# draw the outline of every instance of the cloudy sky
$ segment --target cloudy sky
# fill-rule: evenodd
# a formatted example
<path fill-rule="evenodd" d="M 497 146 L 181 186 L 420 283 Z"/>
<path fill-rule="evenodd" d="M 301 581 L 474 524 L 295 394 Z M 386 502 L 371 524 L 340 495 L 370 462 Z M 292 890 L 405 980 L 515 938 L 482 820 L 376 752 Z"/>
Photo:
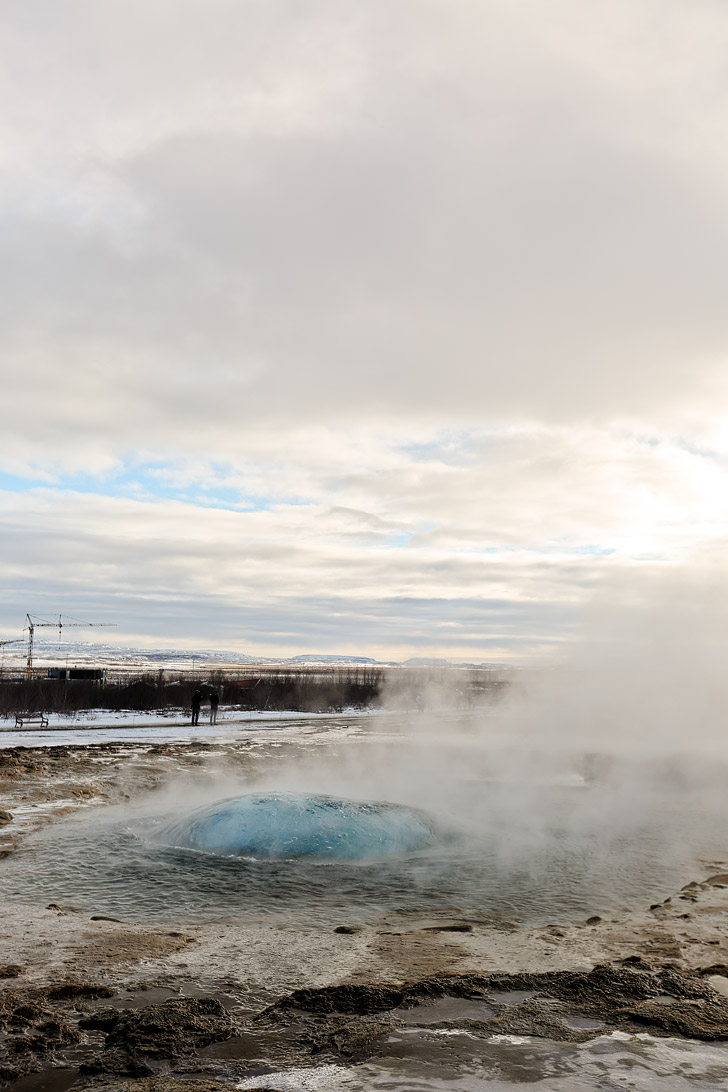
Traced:
<path fill-rule="evenodd" d="M 0 436 L 1 636 L 15 636 L 27 612 L 117 623 L 118 643 L 232 648 L 249 653 L 355 652 L 384 658 L 429 655 L 543 664 L 577 641 L 585 612 L 601 599 L 640 604 L 660 574 L 682 575 L 722 595 L 728 512 L 728 66 L 728 6 L 720 0 L 232 0 L 8 0 L 0 9 L 0 147 L 2 431 Z"/>

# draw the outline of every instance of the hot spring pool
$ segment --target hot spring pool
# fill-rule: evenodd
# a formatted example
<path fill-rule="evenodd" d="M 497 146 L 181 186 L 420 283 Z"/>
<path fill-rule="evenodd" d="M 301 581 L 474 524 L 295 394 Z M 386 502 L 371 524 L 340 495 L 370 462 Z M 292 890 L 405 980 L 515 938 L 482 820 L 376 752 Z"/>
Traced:
<path fill-rule="evenodd" d="M 604 814 L 617 809 L 609 788 L 593 784 L 576 788 L 556 783 L 541 788 L 536 811 L 532 785 L 464 782 L 458 797 L 459 814 L 428 814 L 417 808 L 382 801 L 366 802 L 303 793 L 246 793 L 189 811 L 180 800 L 142 813 L 130 803 L 67 818 L 28 837 L 0 869 L 0 896 L 39 905 L 55 902 L 89 913 L 109 914 L 129 921 L 295 921 L 315 925 L 360 924 L 391 911 L 422 913 L 500 914 L 516 922 L 534 923 L 619 912 L 666 897 L 684 882 L 698 850 L 705 852 L 721 832 L 698 798 L 668 793 L 643 812 L 619 811 L 620 824 L 605 825 Z"/>

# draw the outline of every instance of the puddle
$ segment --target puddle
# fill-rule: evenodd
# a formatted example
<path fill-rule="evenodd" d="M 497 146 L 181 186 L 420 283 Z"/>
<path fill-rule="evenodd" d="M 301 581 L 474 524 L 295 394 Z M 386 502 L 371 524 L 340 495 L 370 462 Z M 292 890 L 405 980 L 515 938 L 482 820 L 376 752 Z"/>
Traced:
<path fill-rule="evenodd" d="M 464 1020 L 486 1020 L 496 1015 L 495 1009 L 484 1000 L 447 997 L 435 1001 L 422 1004 L 409 1008 L 403 1007 L 393 1010 L 391 1015 L 403 1023 L 412 1025 L 423 1026 L 442 1022 Z"/>
<path fill-rule="evenodd" d="M 568 1015 L 561 1018 L 564 1024 L 568 1027 L 578 1030 L 594 1030 L 604 1027 L 604 1022 L 576 1015 Z"/>
<path fill-rule="evenodd" d="M 489 991 L 488 995 L 488 999 L 502 1005 L 517 1005 L 524 1001 L 529 1000 L 538 996 L 538 991 L 520 990 L 513 990 L 511 991 Z"/>
<path fill-rule="evenodd" d="M 46 1069 L 25 1076 L 7 1086 L 8 1092 L 64 1092 L 72 1086 L 79 1076 L 79 1070 L 75 1068 L 68 1068 L 64 1069 Z"/>

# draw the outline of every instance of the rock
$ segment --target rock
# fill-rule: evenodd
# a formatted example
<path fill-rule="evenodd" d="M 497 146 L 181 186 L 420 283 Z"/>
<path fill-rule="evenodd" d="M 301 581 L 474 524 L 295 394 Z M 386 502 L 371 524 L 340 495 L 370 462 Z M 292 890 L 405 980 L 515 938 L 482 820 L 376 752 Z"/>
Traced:
<path fill-rule="evenodd" d="M 635 967 L 650 971 L 653 969 L 651 964 L 640 954 L 636 954 L 627 957 L 619 961 L 622 965 Z"/>
<path fill-rule="evenodd" d="M 92 915 L 90 919 L 92 921 L 107 921 L 116 923 L 120 923 L 120 919 L 113 917 L 105 915 Z"/>
<path fill-rule="evenodd" d="M 0 978 L 16 978 L 26 973 L 26 968 L 20 965 L 14 964 L 9 964 L 5 965 L 0 965 Z"/>
<path fill-rule="evenodd" d="M 114 990 L 107 986 L 81 981 L 68 981 L 46 989 L 45 994 L 51 1000 L 64 1000 L 80 998 L 93 999 L 114 997 Z"/>
<path fill-rule="evenodd" d="M 79 1070 L 82 1075 L 93 1076 L 106 1073 L 113 1073 L 136 1078 L 153 1076 L 154 1071 L 150 1065 L 121 1048 L 114 1048 L 105 1051 L 82 1063 Z M 116 1083 L 111 1086 L 115 1092 L 121 1092 L 124 1087 Z"/>
<path fill-rule="evenodd" d="M 106 1008 L 108 1009 L 102 1009 L 90 1014 L 79 1021 L 79 1027 L 85 1030 L 100 1030 L 109 1032 L 119 1020 L 120 1014 L 119 1009 Z"/>
<path fill-rule="evenodd" d="M 717 975 L 728 976 L 728 966 L 724 963 L 716 963 L 706 967 L 700 968 L 698 972 L 701 976 L 712 975 Z"/>
<path fill-rule="evenodd" d="M 354 926 L 350 926 L 342 925 L 344 926 L 339 926 L 334 929 L 334 933 L 339 934 L 349 935 L 353 935 L 362 932 L 362 927 Z"/>
<path fill-rule="evenodd" d="M 133 1087 L 126 1082 L 120 1083 L 117 1078 L 110 1081 L 97 1078 L 93 1083 L 93 1092 L 131 1092 L 132 1087 L 135 1092 L 196 1092 L 230 1092 L 231 1086 L 230 1081 L 220 1081 L 208 1078 L 190 1078 L 186 1076 L 182 1082 L 179 1077 L 171 1075 L 158 1075 L 150 1077 L 140 1077 L 134 1081 Z M 265 1083 L 250 1088 L 248 1092 L 278 1092 L 273 1087 Z"/>
<path fill-rule="evenodd" d="M 384 1012 L 397 1007 L 403 1003 L 405 996 L 403 989 L 392 986 L 341 985 L 326 987 L 319 989 L 298 989 L 265 1011 L 269 1012 L 279 1009 L 297 1008 L 311 1013 L 347 1013 L 374 1014 Z"/>
<path fill-rule="evenodd" d="M 728 1040 L 728 999 L 717 994 L 703 976 L 674 969 L 650 970 L 638 955 L 631 966 L 597 965 L 590 972 L 576 971 L 479 975 L 474 974 L 437 976 L 397 987 L 387 984 L 368 986 L 347 985 L 296 991 L 267 1009 L 260 1017 L 290 1021 L 291 1008 L 311 1015 L 319 1030 L 314 1037 L 323 1045 L 327 1041 L 332 1049 L 342 1050 L 352 1024 L 361 1029 L 366 1021 L 353 1021 L 351 1016 L 378 1017 L 380 1023 L 385 1012 L 442 997 L 478 997 L 486 999 L 492 991 L 527 990 L 537 995 L 523 1002 L 505 1007 L 503 1013 L 488 1018 L 488 1028 L 506 1033 L 531 1034 L 548 1026 L 549 1036 L 574 1041 L 574 1030 L 554 1023 L 557 1002 L 566 1014 L 576 1012 L 602 1021 L 605 1025 L 626 1030 L 637 1027 L 704 1040 Z M 592 1037 L 580 1028 L 577 1037 Z M 715 972 L 717 964 L 707 970 Z"/>
<path fill-rule="evenodd" d="M 53 1018 L 41 1024 L 34 1035 L 23 1037 L 24 1048 L 35 1053 L 42 1053 L 62 1047 L 77 1043 L 81 1037 L 77 1029 L 55 1018 Z"/>
<path fill-rule="evenodd" d="M 445 932 L 468 933 L 473 931 L 472 925 L 463 923 L 453 923 L 426 927 L 424 931 L 429 932 Z"/>
<path fill-rule="evenodd" d="M 6 810 L 0 810 L 0 824 L 5 824 L 11 822 L 13 819 L 13 814 Z"/>
<path fill-rule="evenodd" d="M 705 882 L 712 886 L 728 886 L 728 873 L 719 873 L 708 878 Z"/>
<path fill-rule="evenodd" d="M 697 1007 L 692 999 L 685 1000 L 677 999 L 669 1004 L 647 1000 L 619 1009 L 615 1014 L 641 1026 L 673 1036 L 679 1036 L 705 1041 L 724 1040 L 728 1038 L 728 1002 L 717 994 L 715 1002 L 705 999 Z"/>
<path fill-rule="evenodd" d="M 593 915 L 586 919 L 586 925 L 593 926 L 598 924 L 602 921 L 601 917 L 597 915 Z"/>
<path fill-rule="evenodd" d="M 81 1023 L 83 1027 L 95 1027 L 107 1031 L 104 1050 L 83 1068 L 86 1073 L 110 1072 L 138 1076 L 150 1075 L 153 1071 L 149 1065 L 149 1060 L 171 1059 L 195 1053 L 198 1048 L 232 1037 L 235 1029 L 234 1020 L 218 1000 L 210 998 L 174 999 L 138 1010 L 106 1010 L 88 1017 Z"/>
<path fill-rule="evenodd" d="M 314 1050 L 319 1051 L 327 1048 L 335 1050 L 339 1054 L 349 1057 L 369 1053 L 378 1040 L 384 1036 L 390 1034 L 396 1025 L 393 1020 L 374 1020 L 370 1018 L 360 1021 L 346 1022 L 327 1033 L 320 1039 L 314 1042 Z"/>

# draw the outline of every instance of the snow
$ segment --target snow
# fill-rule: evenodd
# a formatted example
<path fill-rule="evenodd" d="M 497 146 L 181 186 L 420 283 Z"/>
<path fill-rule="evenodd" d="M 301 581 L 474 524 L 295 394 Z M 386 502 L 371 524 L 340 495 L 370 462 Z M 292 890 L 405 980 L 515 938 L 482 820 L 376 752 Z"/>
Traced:
<path fill-rule="evenodd" d="M 68 716 L 48 713 L 49 728 L 14 728 L 14 716 L 0 718 L 0 749 L 19 746 L 44 747 L 119 742 L 151 743 L 226 740 L 258 731 L 282 730 L 298 724 L 336 720 L 340 715 L 348 719 L 372 716 L 369 710 L 346 710 L 340 714 L 269 711 L 259 712 L 227 711 L 214 727 L 204 722 L 194 727 L 189 723 L 189 714 L 178 710 L 143 712 L 100 710 Z"/>

